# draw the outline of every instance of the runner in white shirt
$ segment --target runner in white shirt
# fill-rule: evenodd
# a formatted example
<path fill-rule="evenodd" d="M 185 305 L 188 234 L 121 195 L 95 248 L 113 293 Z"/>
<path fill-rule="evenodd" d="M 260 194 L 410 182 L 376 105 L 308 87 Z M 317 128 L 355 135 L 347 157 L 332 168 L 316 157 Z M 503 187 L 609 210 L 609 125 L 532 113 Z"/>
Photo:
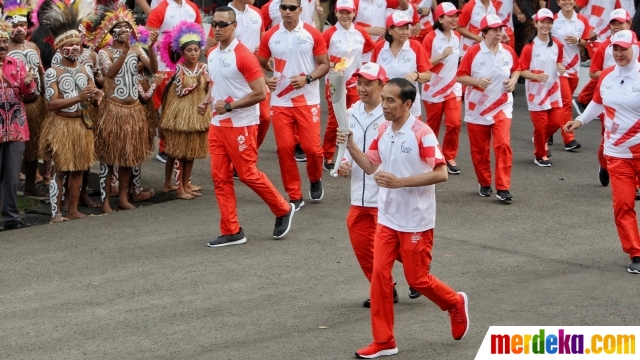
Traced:
<path fill-rule="evenodd" d="M 443 152 L 447 165 L 447 169 L 450 174 L 458 174 L 462 172 L 455 161 L 458 152 L 462 113 L 461 101 L 462 87 L 456 80 L 460 49 L 460 35 L 454 31 L 457 25 L 458 14 L 460 13 L 451 2 L 443 2 L 437 6 L 435 13 L 436 21 L 435 30 L 427 35 L 422 42 L 425 53 L 434 67 L 431 70 L 431 80 L 423 85 L 422 98 L 426 113 L 426 122 L 438 138 L 441 123 L 444 116 L 446 129 L 443 141 Z"/>
<path fill-rule="evenodd" d="M 469 47 L 475 44 L 483 41 L 483 38 L 480 33 L 481 33 L 480 23 L 485 16 L 491 14 L 497 14 L 497 5 L 495 0 L 471 0 L 462 7 L 461 12 L 458 18 L 458 24 L 457 31 L 463 36 L 462 41 L 460 56 L 463 56 Z"/>
<path fill-rule="evenodd" d="M 209 242 L 207 246 L 216 247 L 245 243 L 246 238 L 238 220 L 233 175 L 231 167 L 235 168 L 241 181 L 248 186 L 262 198 L 276 217 L 276 221 L 273 233 L 273 238 L 282 238 L 290 229 L 294 206 L 285 200 L 265 174 L 256 168 L 258 155 L 256 140 L 257 126 L 259 122 L 257 104 L 266 97 L 266 85 L 260 64 L 251 50 L 237 40 L 234 35 L 236 17 L 234 10 L 228 7 L 218 7 L 214 13 L 212 25 L 218 45 L 208 56 L 208 65 L 211 76 L 211 85 L 208 95 L 198 107 L 199 113 L 204 114 L 209 104 L 213 104 L 214 111 L 209 133 L 209 148 L 214 188 L 220 213 L 220 226 L 221 236 Z M 228 24 L 223 28 L 220 23 Z"/>
<path fill-rule="evenodd" d="M 534 126 L 534 163 L 542 167 L 548 167 L 552 165 L 547 153 L 547 140 L 564 124 L 559 74 L 564 73 L 565 69 L 562 65 L 562 44 L 550 36 L 554 15 L 549 9 L 541 8 L 534 17 L 534 24 L 537 29 L 537 35 L 527 44 L 523 47 L 520 58 L 521 76 L 526 79 L 525 85 L 528 109 Z"/>
<path fill-rule="evenodd" d="M 369 35 L 362 27 L 352 24 L 356 9 L 353 0 L 337 0 L 335 10 L 338 21 L 335 25 L 323 31 L 323 37 L 328 48 L 330 65 L 332 68 L 344 58 L 351 62 L 348 68 L 342 72 L 347 80 L 346 107 L 350 108 L 358 99 L 358 93 L 356 87 L 356 78 L 351 76 L 363 63 L 361 57 L 363 53 L 372 52 L 375 44 Z M 330 88 L 326 77 L 325 96 L 328 106 L 328 113 L 327 126 L 324 134 L 323 147 L 324 161 L 323 166 L 325 170 L 330 171 L 334 169 L 334 157 L 336 146 L 336 131 L 338 124 L 332 104 Z"/>
<path fill-rule="evenodd" d="M 408 9 L 408 4 L 406 0 L 359 0 L 356 16 L 354 20 L 355 24 L 363 27 L 376 43 L 379 39 L 383 39 L 386 32 L 386 13 L 387 9 Z M 362 55 L 363 63 L 371 61 L 372 52 L 367 52 Z"/>
<path fill-rule="evenodd" d="M 590 58 L 593 59 L 593 55 L 600 43 L 606 40 L 611 34 L 609 27 L 610 20 L 609 16 L 614 9 L 621 8 L 620 0 L 576 0 L 576 7 L 580 14 L 586 18 L 591 27 L 589 36 L 591 41 L 589 41 L 586 47 Z"/>
<path fill-rule="evenodd" d="M 639 50 L 635 33 L 629 30 L 623 30 L 615 34 L 612 39 L 613 53 L 616 65 L 602 71 L 593 99 L 582 115 L 565 125 L 565 130 L 572 131 L 591 121 L 600 114 L 604 114 L 605 137 L 604 154 L 606 158 L 611 182 L 614 217 L 618 233 L 624 252 L 628 253 L 632 261 L 627 271 L 634 274 L 640 274 L 640 236 L 635 209 L 635 202 L 637 178 L 640 174 L 640 130 L 638 119 L 640 119 L 640 66 L 638 60 Z"/>
<path fill-rule="evenodd" d="M 575 0 L 558 0 L 561 11 L 556 14 L 554 20 L 554 24 L 551 33 L 553 37 L 560 41 L 563 46 L 563 59 L 562 64 L 567 71 L 560 77 L 561 87 L 561 94 L 563 106 L 563 120 L 566 121 L 572 118 L 572 103 L 573 94 L 579 83 L 580 63 L 580 48 L 584 48 L 589 38 L 590 27 L 587 19 L 583 16 L 574 11 Z M 582 147 L 575 139 L 575 135 L 566 133 L 563 129 L 562 134 L 565 150 L 570 151 Z"/>
<path fill-rule="evenodd" d="M 465 117 L 470 143 L 471 156 L 480 188 L 479 195 L 485 197 L 492 196 L 492 184 L 490 144 L 493 142 L 495 161 L 495 175 L 496 197 L 502 201 L 511 201 L 513 196 L 509 193 L 512 163 L 512 151 L 510 143 L 510 129 L 513 107 L 513 92 L 519 76 L 519 64 L 516 54 L 510 46 L 501 43 L 504 34 L 502 29 L 505 26 L 497 15 L 487 15 L 480 23 L 484 41 L 469 48 L 462 60 L 457 75 L 457 81 L 466 86 L 465 97 Z"/>
<path fill-rule="evenodd" d="M 417 89 L 420 83 L 428 82 L 431 78 L 430 70 L 432 66 L 420 43 L 414 40 L 409 39 L 410 32 L 409 27 L 411 20 L 402 12 L 395 12 L 388 16 L 386 21 L 387 27 L 387 32 L 385 35 L 385 41 L 381 41 L 377 43 L 374 49 L 371 61 L 377 63 L 383 67 L 389 77 L 404 78 L 412 82 Z M 419 92 L 416 92 L 416 98 L 412 104 L 411 115 L 419 120 L 422 120 L 422 110 L 420 104 Z"/>
<path fill-rule="evenodd" d="M 260 10 L 265 29 L 268 29 L 274 26 L 282 23 L 282 17 L 280 11 L 281 0 L 271 0 L 263 5 Z M 302 9 L 300 16 L 300 20 L 305 23 L 310 25 L 315 28 L 315 22 L 313 18 L 314 10 L 315 8 L 313 0 L 301 0 L 300 5 Z"/>
<path fill-rule="evenodd" d="M 318 79 L 328 73 L 329 63 L 325 41 L 319 31 L 299 19 L 301 11 L 299 0 L 283 0 L 280 6 L 283 22 L 271 28 L 262 38 L 257 55 L 261 65 L 265 71 L 270 58 L 274 60 L 274 76 L 266 81 L 272 93 L 271 102 L 272 119 L 282 179 L 291 202 L 295 204 L 296 210 L 304 205 L 300 176 L 294 155 L 295 142 L 294 133 L 296 128 L 302 150 L 306 153 L 307 163 L 307 173 L 311 184 L 309 193 L 312 201 L 320 201 L 324 194 L 321 181 L 323 161 L 323 155 L 320 143 L 320 92 Z"/>
<path fill-rule="evenodd" d="M 378 134 L 365 154 L 350 135 L 348 142 L 348 149 L 354 161 L 368 175 L 375 174 L 374 179 L 380 188 L 378 199 L 378 224 L 375 237 L 374 262 L 371 283 L 371 314 L 373 341 L 370 345 L 357 351 L 355 356 L 363 358 L 373 358 L 384 355 L 392 355 L 398 352 L 394 338 L 392 280 L 391 272 L 396 258 L 401 255 L 406 279 L 411 287 L 431 300 L 443 311 L 449 311 L 451 321 L 452 335 L 458 341 L 466 335 L 469 325 L 467 294 L 457 292 L 430 273 L 431 252 L 433 245 L 433 231 L 435 223 L 435 185 L 448 179 L 445 161 L 440 151 L 436 137 L 427 125 L 411 116 L 410 110 L 418 89 L 408 80 L 398 78 L 388 81 L 381 92 L 383 114 L 387 122 L 378 128 Z M 346 138 L 344 133 L 340 133 L 338 143 L 344 142 Z"/>

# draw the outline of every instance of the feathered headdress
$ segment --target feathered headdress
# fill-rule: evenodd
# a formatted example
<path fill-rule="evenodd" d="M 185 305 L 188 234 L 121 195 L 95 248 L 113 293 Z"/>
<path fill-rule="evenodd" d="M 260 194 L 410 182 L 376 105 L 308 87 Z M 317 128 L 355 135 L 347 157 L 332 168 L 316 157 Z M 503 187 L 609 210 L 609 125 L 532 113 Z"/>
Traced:
<path fill-rule="evenodd" d="M 4 0 L 4 16 L 7 21 L 13 23 L 28 22 L 27 16 L 30 10 L 31 10 L 31 6 L 28 2 L 28 0 Z"/>
<path fill-rule="evenodd" d="M 12 24 L 8 22 L 2 21 L 0 21 L 0 38 L 9 38 L 11 34 L 12 28 Z"/>
<path fill-rule="evenodd" d="M 39 27 L 40 21 L 39 10 L 42 4 L 45 0 L 31 0 L 31 20 L 34 25 L 35 28 Z"/>
<path fill-rule="evenodd" d="M 179 58 L 179 54 L 172 50 L 172 32 L 165 32 L 160 40 L 156 43 L 157 49 L 157 53 L 159 54 L 160 58 L 165 65 L 172 71 L 176 71 L 176 65 Z"/>
<path fill-rule="evenodd" d="M 95 32 L 93 37 L 94 39 L 93 43 L 96 48 L 103 43 L 108 34 L 109 36 L 111 31 L 118 23 L 126 22 L 133 28 L 133 36 L 137 38 L 138 36 L 135 21 L 132 13 L 124 5 L 120 5 L 113 9 L 105 13 L 105 16 L 97 30 Z"/>
<path fill-rule="evenodd" d="M 205 46 L 205 37 L 203 29 L 200 25 L 189 21 L 182 21 L 171 31 L 171 37 L 172 41 L 171 46 L 174 51 L 182 51 L 187 45 L 194 44 L 198 44 L 201 49 Z"/>
<path fill-rule="evenodd" d="M 136 30 L 137 30 L 138 35 L 137 39 L 132 32 L 130 39 L 130 43 L 133 47 L 133 45 L 138 45 L 145 49 L 149 49 L 149 40 L 150 32 L 143 26 L 137 26 Z"/>
<path fill-rule="evenodd" d="M 47 28 L 54 39 L 54 44 L 55 48 L 59 48 L 72 41 L 80 41 L 80 34 L 78 30 L 82 22 L 93 15 L 95 10 L 95 2 L 92 0 L 76 0 L 72 3 L 68 3 L 67 0 L 45 0 L 41 5 L 39 9 L 40 26 Z"/>

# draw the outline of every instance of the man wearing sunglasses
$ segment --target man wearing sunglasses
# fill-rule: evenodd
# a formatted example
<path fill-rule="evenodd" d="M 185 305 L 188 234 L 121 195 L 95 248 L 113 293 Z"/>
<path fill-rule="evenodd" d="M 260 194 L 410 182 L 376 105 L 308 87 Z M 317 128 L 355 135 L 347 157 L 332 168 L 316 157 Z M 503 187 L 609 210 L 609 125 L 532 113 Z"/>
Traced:
<path fill-rule="evenodd" d="M 272 93 L 271 102 L 272 121 L 274 130 L 282 179 L 290 200 L 297 210 L 304 205 L 300 176 L 294 156 L 295 140 L 294 132 L 296 127 L 302 149 L 306 153 L 307 163 L 307 173 L 311 184 L 309 194 L 312 201 L 320 201 L 324 194 L 321 182 L 323 159 L 320 136 L 320 92 L 318 79 L 329 72 L 329 62 L 326 44 L 320 32 L 312 26 L 301 21 L 300 16 L 302 10 L 299 0 L 281 0 L 280 11 L 283 22 L 273 27 L 262 37 L 257 55 L 265 74 L 269 58 L 274 57 L 274 76 L 267 79 L 267 84 Z"/>
<path fill-rule="evenodd" d="M 281 0 L 271 0 L 261 7 L 261 13 L 265 28 L 268 29 L 282 23 L 282 16 L 280 10 Z M 300 19 L 305 23 L 315 27 L 314 15 L 315 9 L 314 5 L 312 3 L 313 0 L 301 0 L 298 6 L 302 6 L 302 10 L 300 14 Z M 322 28 L 318 30 L 322 32 Z"/>
<path fill-rule="evenodd" d="M 235 12 L 229 7 L 218 7 L 214 13 L 212 25 L 218 45 L 207 57 L 210 80 L 216 85 L 210 87 L 208 95 L 198 107 L 199 114 L 204 114 L 210 103 L 214 110 L 209 133 L 209 149 L 211 160 L 211 168 L 217 202 L 220 209 L 220 228 L 222 235 L 208 243 L 211 248 L 245 243 L 246 239 L 238 220 L 233 176 L 231 165 L 235 168 L 240 179 L 262 198 L 276 217 L 273 237 L 277 239 L 284 237 L 290 229 L 294 208 L 278 191 L 265 174 L 256 168 L 258 154 L 256 140 L 259 120 L 257 110 L 257 104 L 266 97 L 266 84 L 260 65 L 250 49 L 233 36 L 237 26 Z"/>

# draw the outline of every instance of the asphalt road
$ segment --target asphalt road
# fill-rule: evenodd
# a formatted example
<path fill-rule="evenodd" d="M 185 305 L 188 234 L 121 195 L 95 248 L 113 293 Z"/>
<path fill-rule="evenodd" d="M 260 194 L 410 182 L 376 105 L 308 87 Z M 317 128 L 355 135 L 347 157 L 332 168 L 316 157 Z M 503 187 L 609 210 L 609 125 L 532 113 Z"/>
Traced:
<path fill-rule="evenodd" d="M 189 201 L 178 200 L 104 216 L 0 233 L 0 359 L 347 359 L 371 341 L 369 312 L 360 305 L 368 296 L 368 284 L 355 259 L 347 237 L 345 218 L 349 205 L 349 181 L 324 174 L 325 197 L 320 204 L 307 203 L 295 216 L 292 230 L 283 241 L 270 239 L 274 218 L 259 198 L 240 182 L 236 182 L 240 218 L 249 242 L 243 245 L 216 249 L 206 248 L 206 241 L 218 236 L 218 214 L 206 159 L 196 163 L 192 180 L 205 188 L 203 197 Z M 519 84 L 512 127 L 513 167 L 512 185 L 513 203 L 507 206 L 494 198 L 481 198 L 469 156 L 467 132 L 463 126 L 458 162 L 463 172 L 437 187 L 437 220 L 432 272 L 455 289 L 469 294 L 471 328 L 465 340 L 455 342 L 450 335 L 449 317 L 426 299 L 410 300 L 400 264 L 393 271 L 402 300 L 396 306 L 396 337 L 400 353 L 393 359 L 473 359 L 489 325 L 637 325 L 640 321 L 637 309 L 639 278 L 625 272 L 630 259 L 622 252 L 613 222 L 610 189 L 598 184 L 596 152 L 599 140 L 599 123 L 590 124 L 576 134 L 583 149 L 565 153 L 556 134 L 551 169 L 533 165 L 532 127 L 524 102 L 523 86 Z M 261 150 L 259 165 L 282 191 L 272 132 Z M 152 160 L 143 166 L 143 186 L 159 189 L 162 184 L 162 164 Z"/>

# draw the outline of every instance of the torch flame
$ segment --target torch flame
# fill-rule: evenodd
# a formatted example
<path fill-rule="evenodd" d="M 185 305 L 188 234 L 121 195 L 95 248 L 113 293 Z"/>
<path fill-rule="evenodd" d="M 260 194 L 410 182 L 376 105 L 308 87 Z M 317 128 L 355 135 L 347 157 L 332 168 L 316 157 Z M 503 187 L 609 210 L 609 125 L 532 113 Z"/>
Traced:
<path fill-rule="evenodd" d="M 346 70 L 353 62 L 354 58 L 349 58 L 343 57 L 339 62 L 335 64 L 334 69 L 334 71 L 342 72 Z"/>

